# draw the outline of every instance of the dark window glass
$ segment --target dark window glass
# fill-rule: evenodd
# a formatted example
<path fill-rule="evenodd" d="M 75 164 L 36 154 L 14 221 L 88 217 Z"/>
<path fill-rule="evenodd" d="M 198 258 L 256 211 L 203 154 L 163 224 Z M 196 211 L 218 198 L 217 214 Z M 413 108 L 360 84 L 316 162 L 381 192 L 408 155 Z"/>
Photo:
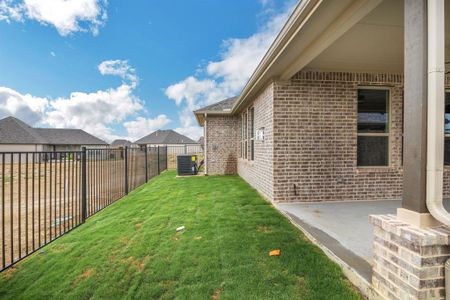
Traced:
<path fill-rule="evenodd" d="M 446 165 L 450 165 L 450 137 L 445 137 L 444 148 L 444 164 Z"/>
<path fill-rule="evenodd" d="M 358 92 L 358 130 L 357 153 L 357 166 L 387 166 L 389 162 L 389 90 L 375 89 L 360 89 Z"/>
<path fill-rule="evenodd" d="M 251 155 L 250 159 L 253 160 L 254 160 L 254 141 L 252 138 L 251 142 L 250 147 L 251 145 Z"/>
<path fill-rule="evenodd" d="M 377 133 L 385 133 L 389 131 L 388 122 L 389 92 L 388 90 L 370 89 L 362 89 L 358 91 L 358 132 Z"/>
<path fill-rule="evenodd" d="M 444 152 L 444 165 L 450 165 L 450 93 L 446 93 L 445 96 L 445 112 L 444 129 L 445 133 Z"/>
<path fill-rule="evenodd" d="M 250 160 L 254 160 L 254 139 L 255 135 L 254 124 L 254 108 L 251 108 L 250 111 L 250 132 Z"/>
<path fill-rule="evenodd" d="M 248 136 L 248 116 L 246 112 L 244 115 L 244 138 L 245 142 L 244 151 L 244 158 L 247 159 L 248 155 L 248 144 L 247 140 Z"/>
<path fill-rule="evenodd" d="M 388 165 L 388 152 L 389 138 L 386 136 L 358 136 L 357 145 L 357 166 L 384 166 Z"/>
<path fill-rule="evenodd" d="M 450 134 L 450 93 L 446 93 L 445 96 L 445 125 L 444 130 L 445 128 L 445 134 Z"/>

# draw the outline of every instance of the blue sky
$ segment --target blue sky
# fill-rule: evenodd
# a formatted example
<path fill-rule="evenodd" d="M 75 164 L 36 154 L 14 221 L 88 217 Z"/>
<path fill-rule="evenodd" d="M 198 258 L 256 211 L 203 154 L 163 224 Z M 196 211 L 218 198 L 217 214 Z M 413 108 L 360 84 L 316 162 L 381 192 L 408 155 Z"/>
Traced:
<path fill-rule="evenodd" d="M 115 138 L 126 137 L 133 140 L 160 128 L 171 128 L 197 139 L 202 133 L 193 116 L 192 110 L 237 94 L 241 89 L 285 21 L 295 1 L 291 0 L 256 0 L 236 1 L 202 0 L 153 1 L 57 0 L 0 0 L 0 118 L 9 115 L 17 116 L 32 125 L 54 127 L 77 127 L 110 141 Z"/>

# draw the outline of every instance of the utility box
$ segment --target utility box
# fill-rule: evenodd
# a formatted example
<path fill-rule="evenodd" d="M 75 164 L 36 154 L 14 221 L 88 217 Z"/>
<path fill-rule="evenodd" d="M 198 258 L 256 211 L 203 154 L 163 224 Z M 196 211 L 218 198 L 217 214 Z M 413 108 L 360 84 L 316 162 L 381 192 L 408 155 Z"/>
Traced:
<path fill-rule="evenodd" d="M 182 176 L 197 175 L 198 170 L 197 169 L 197 156 L 195 155 L 178 155 L 177 158 L 177 174 L 178 176 Z"/>

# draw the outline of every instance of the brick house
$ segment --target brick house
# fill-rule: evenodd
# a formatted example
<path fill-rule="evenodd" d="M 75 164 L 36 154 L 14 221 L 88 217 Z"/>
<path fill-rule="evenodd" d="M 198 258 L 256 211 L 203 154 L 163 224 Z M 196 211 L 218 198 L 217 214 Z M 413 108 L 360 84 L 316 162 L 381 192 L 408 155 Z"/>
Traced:
<path fill-rule="evenodd" d="M 450 255 L 450 230 L 435 219 L 439 218 L 428 204 L 427 195 L 431 188 L 442 183 L 443 188 L 437 197 L 450 197 L 450 125 L 450 94 L 444 97 L 445 90 L 450 87 L 450 80 L 444 73 L 444 63 L 450 56 L 445 50 L 450 46 L 450 23 L 446 19 L 450 12 L 450 6 L 442 0 L 357 0 L 329 1 L 305 0 L 300 2 L 249 80 L 240 95 L 194 111 L 198 123 L 204 127 L 206 167 L 206 174 L 238 174 L 271 202 L 357 201 L 402 199 L 402 206 L 396 216 L 372 216 L 377 233 L 372 282 L 376 292 L 388 298 L 442 298 L 445 291 L 443 280 L 443 263 Z M 429 236 L 426 242 L 421 240 L 404 251 L 411 252 L 412 260 L 399 267 L 400 247 L 395 246 L 411 243 L 411 233 L 413 237 Z M 426 274 L 424 264 L 413 265 L 414 259 L 422 259 L 432 252 L 434 260 L 425 268 L 434 268 L 436 273 Z M 436 174 L 430 175 L 425 172 L 431 158 L 443 159 L 444 168 L 436 168 Z M 437 87 L 441 105 L 437 111 L 429 102 L 433 84 Z M 437 79 L 428 75 L 430 61 L 438 61 Z M 396 248 L 394 255 L 387 255 L 388 250 L 386 244 Z M 431 152 L 445 143 L 444 152 Z M 435 41 L 427 36 L 430 30 L 438 37 Z M 399 228 L 412 228 L 408 236 Z M 437 147 L 430 141 L 437 136 Z M 436 134 L 434 130 L 443 130 L 442 135 Z M 439 169 L 443 170 L 440 180 Z"/>

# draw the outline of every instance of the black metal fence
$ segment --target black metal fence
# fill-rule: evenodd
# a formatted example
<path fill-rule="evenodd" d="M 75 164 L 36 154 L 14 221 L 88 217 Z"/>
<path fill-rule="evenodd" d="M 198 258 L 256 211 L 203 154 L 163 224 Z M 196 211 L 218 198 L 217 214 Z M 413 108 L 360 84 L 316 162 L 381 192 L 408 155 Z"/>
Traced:
<path fill-rule="evenodd" d="M 1 234 L 0 271 L 4 270 L 52 241 L 84 223 L 86 219 L 121 198 L 129 192 L 167 169 L 167 147 L 144 147 L 143 148 L 103 149 L 88 149 L 84 148 L 80 151 L 38 152 L 0 152 Z"/>
<path fill-rule="evenodd" d="M 203 159 L 204 155 L 204 151 L 202 146 L 201 145 L 197 145 L 193 144 L 195 145 L 173 145 L 167 146 L 168 169 L 176 169 L 177 163 L 177 155 L 184 154 L 194 154 L 198 156 L 200 162 Z"/>

